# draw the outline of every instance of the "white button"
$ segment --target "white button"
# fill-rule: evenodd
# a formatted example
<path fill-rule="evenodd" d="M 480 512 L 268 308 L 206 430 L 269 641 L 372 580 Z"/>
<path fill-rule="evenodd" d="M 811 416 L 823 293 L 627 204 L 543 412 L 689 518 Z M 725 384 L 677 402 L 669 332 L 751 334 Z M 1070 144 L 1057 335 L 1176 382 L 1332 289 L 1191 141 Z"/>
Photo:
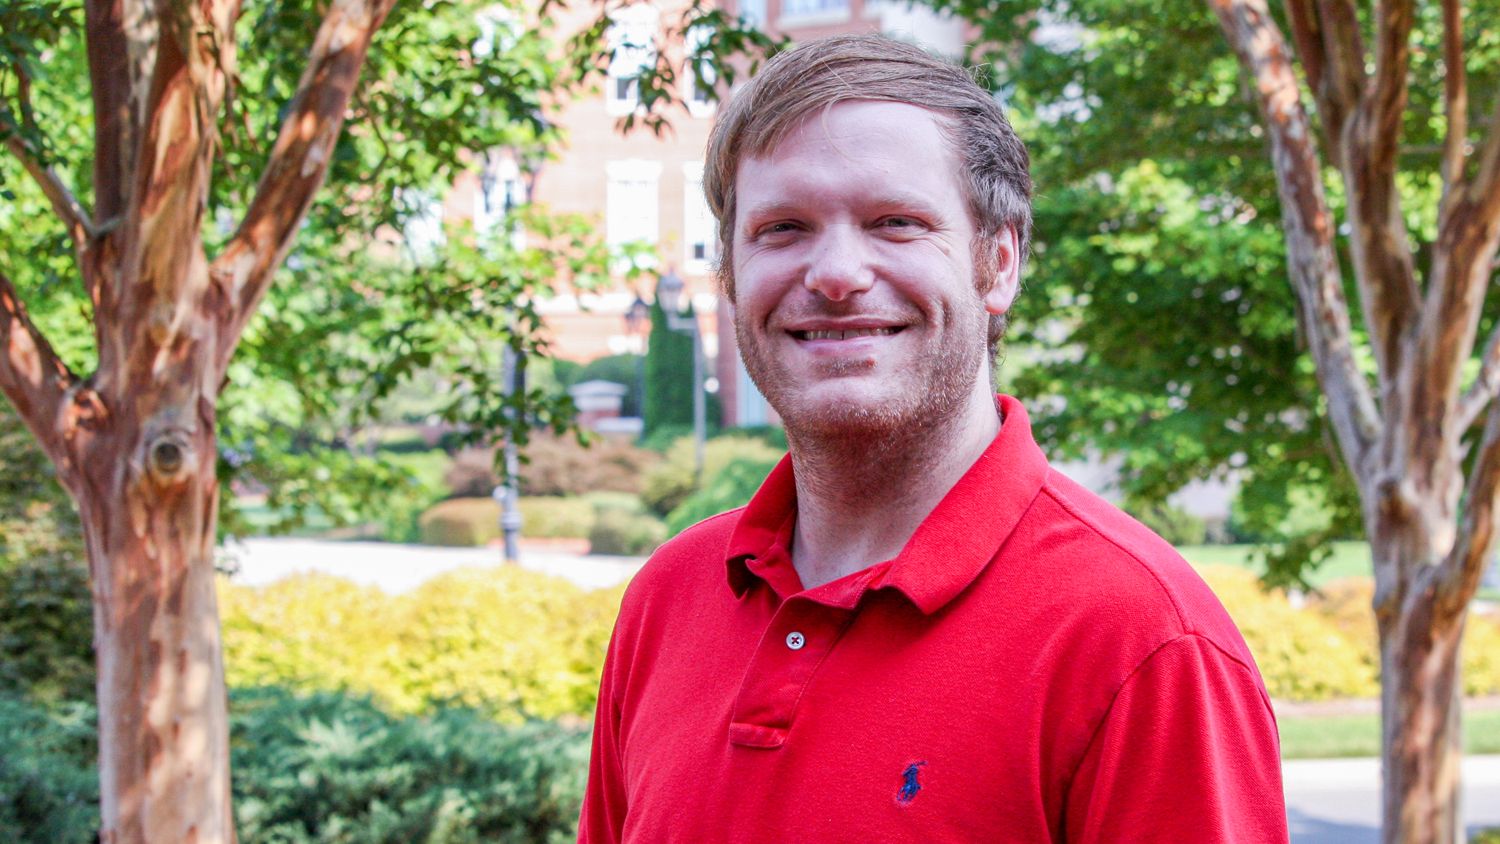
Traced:
<path fill-rule="evenodd" d="M 801 632 L 793 631 L 787 635 L 786 640 L 787 647 L 792 650 L 800 650 L 806 643 L 805 637 Z"/>

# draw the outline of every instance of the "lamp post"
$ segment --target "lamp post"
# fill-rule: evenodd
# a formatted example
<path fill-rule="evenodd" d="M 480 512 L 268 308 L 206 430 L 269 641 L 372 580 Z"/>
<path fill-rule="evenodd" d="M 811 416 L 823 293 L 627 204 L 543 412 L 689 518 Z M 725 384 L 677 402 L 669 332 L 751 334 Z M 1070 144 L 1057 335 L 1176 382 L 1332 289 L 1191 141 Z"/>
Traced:
<path fill-rule="evenodd" d="M 667 273 L 659 278 L 656 290 L 656 298 L 665 315 L 668 328 L 673 331 L 690 335 L 692 339 L 693 355 L 693 410 L 695 453 L 695 478 L 698 486 L 703 485 L 704 453 L 706 434 L 706 412 L 703 388 L 703 358 L 702 339 L 696 313 L 685 315 L 679 312 L 678 303 L 686 285 L 670 267 Z"/>
<path fill-rule="evenodd" d="M 646 343 L 650 328 L 650 305 L 643 299 L 637 295 L 624 314 L 627 335 L 638 340 L 638 346 L 633 350 L 636 355 L 636 372 L 637 378 L 635 407 L 636 415 L 644 421 L 645 377 L 645 365 Z"/>
<path fill-rule="evenodd" d="M 503 445 L 503 457 L 505 468 L 505 480 L 494 489 L 492 495 L 501 505 L 500 523 L 504 544 L 504 558 L 507 563 L 517 564 L 521 561 L 518 542 L 522 526 L 522 515 L 519 510 L 519 496 L 518 481 L 519 461 L 513 434 L 508 434 Z M 503 365 L 503 389 L 509 398 L 525 393 L 525 358 L 513 347 L 508 344 L 504 350 Z"/>

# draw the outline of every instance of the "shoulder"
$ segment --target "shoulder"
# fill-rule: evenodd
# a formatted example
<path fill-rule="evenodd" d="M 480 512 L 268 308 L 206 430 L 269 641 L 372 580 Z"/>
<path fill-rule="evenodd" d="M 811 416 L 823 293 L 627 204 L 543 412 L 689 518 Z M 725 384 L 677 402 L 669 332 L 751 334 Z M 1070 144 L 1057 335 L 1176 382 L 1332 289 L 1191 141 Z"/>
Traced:
<path fill-rule="evenodd" d="M 621 618 L 647 613 L 653 605 L 664 599 L 680 598 L 684 593 L 697 593 L 715 583 L 722 587 L 725 582 L 725 554 L 731 536 L 744 508 L 740 507 L 708 518 L 689 527 L 657 548 L 627 587 L 622 603 Z"/>
<path fill-rule="evenodd" d="M 1031 556 L 1045 569 L 1044 576 L 1096 619 L 1131 628 L 1131 638 L 1148 650 L 1184 635 L 1201 637 L 1233 657 L 1254 664 L 1242 638 L 1217 597 L 1174 547 L 1121 510 L 1052 469 L 1025 522 L 1023 536 L 1031 547 Z"/>

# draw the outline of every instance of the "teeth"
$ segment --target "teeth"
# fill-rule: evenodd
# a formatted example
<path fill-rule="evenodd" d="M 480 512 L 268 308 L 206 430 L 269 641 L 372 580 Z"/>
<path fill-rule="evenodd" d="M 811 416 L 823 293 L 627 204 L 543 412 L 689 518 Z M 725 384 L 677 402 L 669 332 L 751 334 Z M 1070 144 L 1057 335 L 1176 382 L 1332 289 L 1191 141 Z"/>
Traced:
<path fill-rule="evenodd" d="M 868 336 L 884 336 L 896 333 L 897 329 L 893 327 L 883 327 L 881 328 L 869 328 L 842 330 L 814 330 L 799 332 L 804 339 L 811 340 L 842 340 Z"/>

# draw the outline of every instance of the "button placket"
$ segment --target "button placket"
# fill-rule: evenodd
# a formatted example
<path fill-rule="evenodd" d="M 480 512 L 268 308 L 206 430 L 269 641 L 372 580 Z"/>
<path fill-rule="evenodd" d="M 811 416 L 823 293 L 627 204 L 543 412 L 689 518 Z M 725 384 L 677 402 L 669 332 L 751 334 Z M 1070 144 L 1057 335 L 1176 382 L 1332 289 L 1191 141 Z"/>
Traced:
<path fill-rule="evenodd" d="M 736 745 L 761 748 L 776 748 L 783 743 L 803 693 L 853 617 L 852 611 L 795 598 L 782 604 L 775 614 L 747 668 L 731 718 L 729 739 Z"/>

